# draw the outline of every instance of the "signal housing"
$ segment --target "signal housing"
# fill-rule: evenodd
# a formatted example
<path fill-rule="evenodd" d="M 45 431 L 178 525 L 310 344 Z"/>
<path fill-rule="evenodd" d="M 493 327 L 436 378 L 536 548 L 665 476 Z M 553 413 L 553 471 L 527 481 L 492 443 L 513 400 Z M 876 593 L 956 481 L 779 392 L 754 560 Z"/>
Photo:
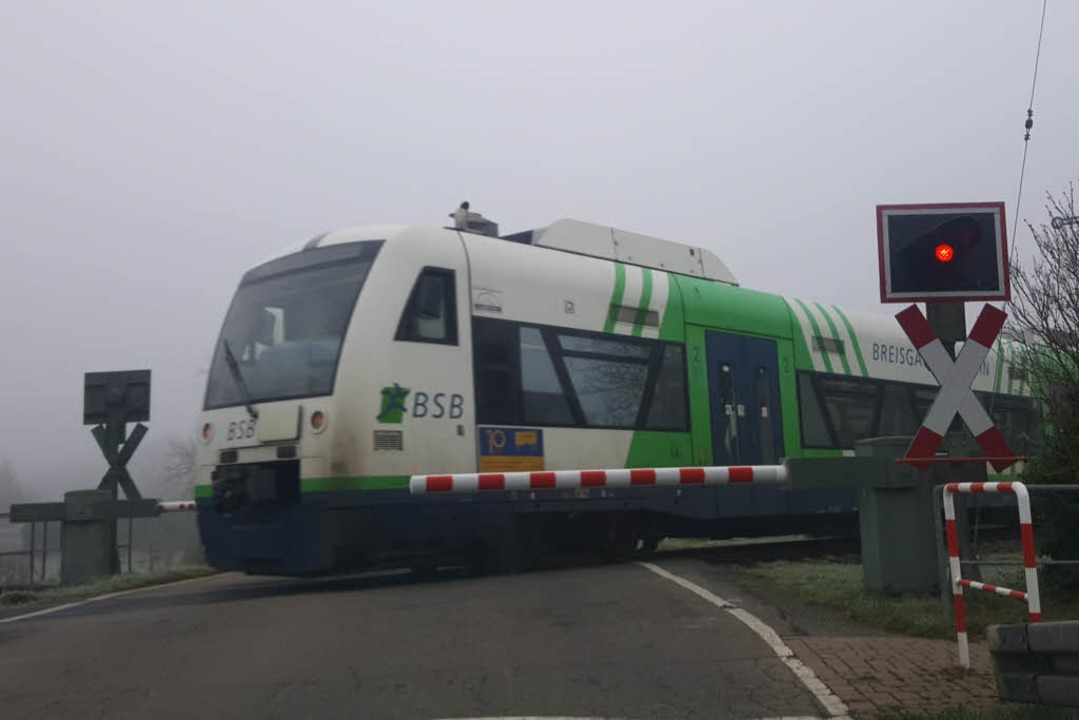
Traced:
<path fill-rule="evenodd" d="M 1010 295 L 1004 202 L 976 202 L 909 205 L 878 205 L 876 209 L 881 302 L 958 302 L 980 300 L 1008 301 Z"/>

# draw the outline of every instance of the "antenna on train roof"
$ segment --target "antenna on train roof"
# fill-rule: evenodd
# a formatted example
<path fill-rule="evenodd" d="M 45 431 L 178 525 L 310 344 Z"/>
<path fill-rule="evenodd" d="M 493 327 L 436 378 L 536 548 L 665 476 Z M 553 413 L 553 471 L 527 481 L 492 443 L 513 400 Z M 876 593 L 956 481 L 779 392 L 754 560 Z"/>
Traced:
<path fill-rule="evenodd" d="M 454 229 L 461 231 L 493 237 L 498 237 L 498 225 L 482 216 L 481 214 L 470 211 L 470 205 L 468 201 L 464 201 L 454 212 L 448 215 L 454 220 Z"/>

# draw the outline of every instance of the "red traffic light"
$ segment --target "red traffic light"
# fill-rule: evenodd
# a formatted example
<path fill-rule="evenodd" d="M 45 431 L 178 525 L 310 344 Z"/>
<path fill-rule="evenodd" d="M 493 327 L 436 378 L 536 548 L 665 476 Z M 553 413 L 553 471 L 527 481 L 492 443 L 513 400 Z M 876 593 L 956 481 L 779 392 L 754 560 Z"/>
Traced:
<path fill-rule="evenodd" d="M 943 263 L 947 263 L 954 259 L 955 255 L 955 251 L 952 245 L 943 243 L 936 246 L 935 251 L 935 256 L 937 260 Z"/>

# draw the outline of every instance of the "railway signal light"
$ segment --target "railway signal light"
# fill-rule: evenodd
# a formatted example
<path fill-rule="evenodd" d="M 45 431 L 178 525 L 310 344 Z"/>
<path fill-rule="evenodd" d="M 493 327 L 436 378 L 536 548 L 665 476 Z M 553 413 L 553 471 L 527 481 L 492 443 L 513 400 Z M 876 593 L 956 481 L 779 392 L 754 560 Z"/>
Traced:
<path fill-rule="evenodd" d="M 964 205 L 877 206 L 882 302 L 993 300 L 1006 300 L 1011 296 L 1008 278 L 1003 203 L 973 203 Z"/>

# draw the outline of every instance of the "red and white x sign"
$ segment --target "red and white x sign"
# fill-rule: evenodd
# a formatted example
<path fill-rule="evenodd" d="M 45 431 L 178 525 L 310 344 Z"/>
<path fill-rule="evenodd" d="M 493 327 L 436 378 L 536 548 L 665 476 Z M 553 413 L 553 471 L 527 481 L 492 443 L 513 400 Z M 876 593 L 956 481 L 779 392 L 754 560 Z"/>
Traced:
<path fill-rule="evenodd" d="M 956 413 L 962 417 L 995 469 L 1000 472 L 1015 462 L 1012 451 L 991 418 L 972 391 L 971 385 L 1002 328 L 1007 314 L 995 307 L 985 304 L 970 334 L 969 341 L 965 343 L 957 358 L 953 361 L 921 311 L 915 304 L 895 315 L 899 322 L 941 387 L 906 455 L 908 459 L 928 459 L 934 456 Z M 929 468 L 927 463 L 913 463 L 921 469 Z"/>

